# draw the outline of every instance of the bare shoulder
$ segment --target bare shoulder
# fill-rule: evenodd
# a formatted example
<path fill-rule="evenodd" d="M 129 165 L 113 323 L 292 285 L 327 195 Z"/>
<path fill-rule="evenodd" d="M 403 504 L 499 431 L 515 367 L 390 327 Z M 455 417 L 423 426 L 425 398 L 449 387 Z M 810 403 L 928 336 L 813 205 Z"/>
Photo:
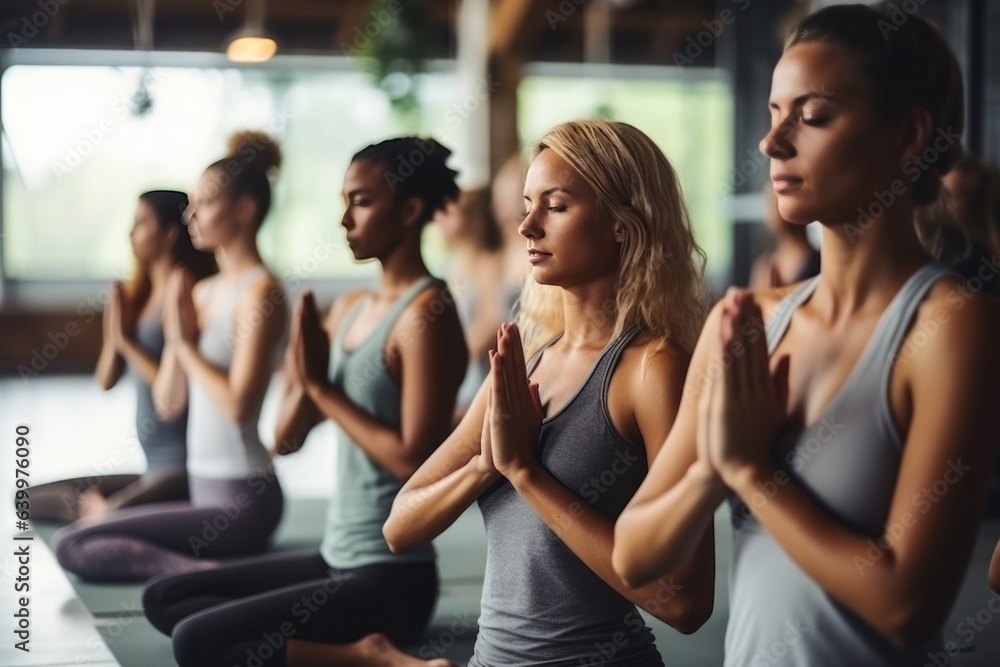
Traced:
<path fill-rule="evenodd" d="M 995 335 L 1000 328 L 1000 300 L 970 289 L 966 281 L 956 276 L 947 276 L 935 282 L 917 309 L 913 322 L 901 346 L 899 353 L 900 361 L 919 360 L 915 368 L 925 365 L 937 366 L 946 361 L 950 363 L 963 360 L 974 365 L 997 363 L 999 345 Z M 916 354 L 921 349 L 927 349 L 929 354 Z"/>
<path fill-rule="evenodd" d="M 443 282 L 439 282 L 421 292 L 406 308 L 400 317 L 399 326 L 404 329 L 409 330 L 416 326 L 420 332 L 431 327 L 436 323 L 449 322 L 452 317 L 457 317 L 457 312 L 453 295 Z"/>
<path fill-rule="evenodd" d="M 649 336 L 638 336 L 623 350 L 620 362 L 640 384 L 650 380 L 660 380 L 678 376 L 683 377 L 691 360 L 691 354 L 671 340 Z"/>
<path fill-rule="evenodd" d="M 326 327 L 328 331 L 335 331 L 344 315 L 348 311 L 364 297 L 370 294 L 369 290 L 362 288 L 350 290 L 340 295 L 335 299 L 330 308 L 325 319 Z"/>

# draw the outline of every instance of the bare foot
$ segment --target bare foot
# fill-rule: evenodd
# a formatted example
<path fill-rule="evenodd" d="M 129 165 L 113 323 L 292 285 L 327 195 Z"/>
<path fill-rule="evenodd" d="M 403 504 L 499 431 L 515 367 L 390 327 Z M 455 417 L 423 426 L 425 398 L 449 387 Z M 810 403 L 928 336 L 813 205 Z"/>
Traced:
<path fill-rule="evenodd" d="M 98 519 L 109 513 L 109 505 L 106 499 L 96 487 L 92 487 L 80 494 L 79 501 L 79 515 L 81 519 Z"/>
<path fill-rule="evenodd" d="M 367 664 L 383 667 L 458 667 L 454 662 L 442 658 L 425 661 L 406 654 L 395 647 L 385 634 L 374 633 L 365 637 L 355 644 L 358 648 L 360 654 L 364 655 Z"/>

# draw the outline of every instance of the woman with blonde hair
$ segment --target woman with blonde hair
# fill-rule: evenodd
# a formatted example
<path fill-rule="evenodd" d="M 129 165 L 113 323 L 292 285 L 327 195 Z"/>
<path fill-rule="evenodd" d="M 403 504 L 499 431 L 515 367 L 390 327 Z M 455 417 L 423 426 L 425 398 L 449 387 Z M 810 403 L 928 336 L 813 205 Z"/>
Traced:
<path fill-rule="evenodd" d="M 601 659 L 603 664 L 663 665 L 650 632 L 635 605 L 686 633 L 695 631 L 712 613 L 714 576 L 712 531 L 705 529 L 695 553 L 669 576 L 633 591 L 611 569 L 613 522 L 638 487 L 670 429 L 690 354 L 707 306 L 703 281 L 704 254 L 695 242 L 677 177 L 664 155 L 644 133 L 624 123 L 593 119 L 566 123 L 549 130 L 539 142 L 523 189 L 526 213 L 520 229 L 532 269 L 522 295 L 518 323 L 501 325 L 488 377 L 461 423 L 401 489 L 382 532 L 395 553 L 432 541 L 474 501 L 479 501 L 488 538 L 487 565 L 475 655 L 469 665 L 523 665 Z M 690 463 L 696 459 L 694 447 L 661 453 Z"/>

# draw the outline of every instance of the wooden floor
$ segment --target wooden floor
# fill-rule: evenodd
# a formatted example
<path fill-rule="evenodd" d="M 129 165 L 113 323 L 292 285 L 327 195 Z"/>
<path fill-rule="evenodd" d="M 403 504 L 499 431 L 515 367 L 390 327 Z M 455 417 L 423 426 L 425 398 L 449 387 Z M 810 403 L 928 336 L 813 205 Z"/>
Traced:
<path fill-rule="evenodd" d="M 0 667 L 21 665 L 34 667 L 72 665 L 151 667 L 174 664 L 168 638 L 155 631 L 142 616 L 139 586 L 93 586 L 61 571 L 44 541 L 53 531 L 41 525 L 40 531 L 17 531 L 12 516 L 4 531 L 8 546 L 0 550 L 0 587 L 3 591 L 0 615 L 7 627 L 1 627 Z M 35 484 L 76 475 L 141 470 L 142 454 L 131 442 L 132 394 L 126 386 L 104 394 L 85 378 L 61 377 L 31 380 L 0 380 L 0 427 L 8 454 L 0 487 L 0 497 L 12 497 L 14 424 L 28 424 L 31 429 L 31 478 Z M 481 518 L 474 507 L 437 541 L 443 588 L 434 623 L 414 653 L 425 656 L 442 654 L 463 665 L 471 653 L 479 611 L 485 551 Z M 1000 664 L 1000 613 L 1000 602 L 985 587 L 985 575 L 993 545 L 1000 536 L 1000 521 L 985 523 L 956 605 L 944 628 L 945 641 L 952 641 L 961 652 L 951 660 L 954 667 L 995 667 Z M 328 428 L 312 435 L 303 452 L 283 462 L 278 472 L 290 501 L 278 538 L 282 549 L 318 544 L 324 500 L 332 488 L 334 461 Z M 727 573 L 730 549 L 728 518 L 722 509 L 716 519 L 718 564 L 715 614 L 695 635 L 682 636 L 656 620 L 648 620 L 667 665 L 720 666 L 727 613 Z M 13 549 L 22 544 L 30 544 L 30 654 L 13 649 L 12 633 L 17 602 L 13 589 L 19 571 Z M 262 419 L 265 433 L 274 420 L 273 396 L 269 396 Z M 15 542 L 14 535 L 36 539 Z"/>

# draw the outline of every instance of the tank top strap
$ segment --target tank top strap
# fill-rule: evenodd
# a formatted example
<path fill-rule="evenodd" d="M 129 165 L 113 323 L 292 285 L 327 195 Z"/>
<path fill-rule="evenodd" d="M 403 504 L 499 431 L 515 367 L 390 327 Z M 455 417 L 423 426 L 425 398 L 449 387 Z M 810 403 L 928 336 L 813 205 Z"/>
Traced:
<path fill-rule="evenodd" d="M 768 345 L 768 354 L 773 354 L 775 348 L 785 333 L 790 323 L 794 311 L 809 299 L 815 290 L 821 276 L 817 275 L 806 282 L 779 302 L 766 327 L 765 334 Z"/>
<path fill-rule="evenodd" d="M 424 291 L 432 285 L 436 284 L 443 285 L 444 281 L 429 274 L 418 280 L 405 291 L 393 305 L 360 347 L 372 345 L 381 350 L 397 320 L 409 305 Z M 338 327 L 333 343 L 340 349 L 347 332 L 361 311 L 364 299 L 359 299 L 345 315 L 342 322 Z"/>
<path fill-rule="evenodd" d="M 257 280 L 262 275 L 267 272 L 265 265 L 259 265 L 245 272 L 244 276 L 240 279 L 235 287 L 231 292 L 228 300 L 230 304 L 235 305 L 251 284 Z"/>
<path fill-rule="evenodd" d="M 541 357 L 546 350 L 557 342 L 562 337 L 563 333 L 561 333 L 545 343 L 536 351 L 532 355 L 526 364 L 526 375 L 529 377 L 540 361 Z"/>
<path fill-rule="evenodd" d="M 639 332 L 640 328 L 639 324 L 633 324 L 627 328 L 617 339 L 610 344 L 603 354 L 598 369 L 603 376 L 602 381 L 602 403 L 606 408 L 611 377 L 614 369 L 622 352 L 631 342 Z"/>

